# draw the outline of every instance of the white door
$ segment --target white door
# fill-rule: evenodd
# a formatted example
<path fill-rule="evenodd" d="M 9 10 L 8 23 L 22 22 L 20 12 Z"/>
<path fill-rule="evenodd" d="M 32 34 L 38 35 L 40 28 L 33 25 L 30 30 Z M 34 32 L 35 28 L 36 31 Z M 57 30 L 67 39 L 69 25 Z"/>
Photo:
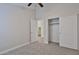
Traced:
<path fill-rule="evenodd" d="M 37 21 L 35 20 L 31 20 L 31 42 L 35 42 L 36 41 L 36 37 L 37 27 Z"/>
<path fill-rule="evenodd" d="M 49 38 L 50 40 L 49 41 L 58 43 L 59 41 L 59 24 L 50 24 L 49 27 Z"/>

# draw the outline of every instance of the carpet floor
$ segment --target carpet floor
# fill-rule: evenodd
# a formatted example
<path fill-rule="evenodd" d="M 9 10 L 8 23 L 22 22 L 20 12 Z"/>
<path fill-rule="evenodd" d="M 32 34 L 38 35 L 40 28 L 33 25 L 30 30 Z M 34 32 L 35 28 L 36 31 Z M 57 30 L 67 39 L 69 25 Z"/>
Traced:
<path fill-rule="evenodd" d="M 42 43 L 34 42 L 36 43 L 32 43 L 28 45 L 22 47 L 9 52 L 2 55 L 79 55 L 79 51 L 67 48 L 61 47 L 59 47 L 59 45 L 55 43 L 44 44 Z"/>

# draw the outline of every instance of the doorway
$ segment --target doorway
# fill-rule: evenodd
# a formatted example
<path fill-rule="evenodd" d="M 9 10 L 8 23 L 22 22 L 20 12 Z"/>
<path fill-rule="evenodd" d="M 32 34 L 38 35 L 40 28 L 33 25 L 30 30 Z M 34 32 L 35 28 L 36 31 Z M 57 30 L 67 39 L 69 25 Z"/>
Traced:
<path fill-rule="evenodd" d="M 59 43 L 59 18 L 53 18 L 48 20 L 48 23 L 49 27 L 48 25 L 49 29 L 49 42 Z"/>
<path fill-rule="evenodd" d="M 37 41 L 36 37 L 37 33 L 36 35 L 37 27 L 37 21 L 33 19 L 31 19 L 30 22 L 30 41 L 29 42 L 31 43 Z"/>

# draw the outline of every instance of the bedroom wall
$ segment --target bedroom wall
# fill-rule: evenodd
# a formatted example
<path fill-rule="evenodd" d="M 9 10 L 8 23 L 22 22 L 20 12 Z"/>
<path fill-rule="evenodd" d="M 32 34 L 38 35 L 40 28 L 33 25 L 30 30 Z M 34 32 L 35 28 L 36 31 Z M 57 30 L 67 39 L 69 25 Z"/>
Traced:
<path fill-rule="evenodd" d="M 68 16 L 74 15 L 78 13 L 79 13 L 79 4 L 77 3 L 43 3 L 44 7 L 42 8 L 38 6 L 36 11 L 36 15 L 37 19 L 50 19 L 54 17 L 61 16 L 59 17 Z"/>
<path fill-rule="evenodd" d="M 47 3 L 45 4 L 44 2 L 44 7 L 42 8 L 38 7 L 36 13 L 37 11 L 36 15 L 38 16 L 36 16 L 38 20 L 40 19 L 44 21 L 45 22 L 44 25 L 44 37 L 47 42 L 48 42 L 48 32 L 49 34 L 48 29 L 48 19 L 55 18 L 55 17 L 59 17 L 61 19 L 68 16 L 76 16 L 79 12 L 79 4 L 77 3 L 49 3 L 51 4 Z M 73 46 L 71 47 L 77 47 L 75 46 L 77 45 Z M 74 32 L 76 30 L 75 28 Z M 75 23 L 75 25 L 76 25 L 76 24 Z M 72 41 L 72 40 L 71 39 L 71 41 Z"/>
<path fill-rule="evenodd" d="M 26 44 L 29 43 L 30 37 L 30 20 L 35 18 L 34 13 L 35 15 L 35 11 L 31 9 L 20 6 L 13 5 L 9 4 L 0 4 L 0 52 L 6 50 L 10 48 L 12 48 L 22 44 Z"/>

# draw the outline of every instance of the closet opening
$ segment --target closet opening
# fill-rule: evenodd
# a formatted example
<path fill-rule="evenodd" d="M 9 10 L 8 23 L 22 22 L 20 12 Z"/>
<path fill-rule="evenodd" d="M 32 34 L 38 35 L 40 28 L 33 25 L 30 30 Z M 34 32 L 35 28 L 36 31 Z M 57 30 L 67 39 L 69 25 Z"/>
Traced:
<path fill-rule="evenodd" d="M 55 43 L 59 44 L 59 17 L 56 18 L 48 19 L 48 28 L 49 38 L 48 42 L 51 43 Z"/>

